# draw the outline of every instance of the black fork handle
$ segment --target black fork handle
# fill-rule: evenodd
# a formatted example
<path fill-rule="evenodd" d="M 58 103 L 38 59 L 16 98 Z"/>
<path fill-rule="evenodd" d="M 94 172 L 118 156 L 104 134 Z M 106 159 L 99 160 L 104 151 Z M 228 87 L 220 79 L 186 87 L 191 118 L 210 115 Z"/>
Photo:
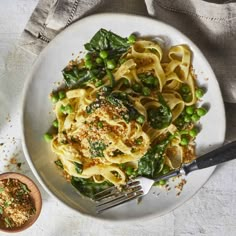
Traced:
<path fill-rule="evenodd" d="M 234 141 L 232 142 L 227 144 L 210 152 L 203 155 L 197 158 L 196 160 L 189 164 L 183 166 L 184 171 L 185 169 L 185 174 L 189 174 L 188 173 L 198 169 L 202 169 L 220 164 L 231 160 L 236 159 L 236 141 Z"/>

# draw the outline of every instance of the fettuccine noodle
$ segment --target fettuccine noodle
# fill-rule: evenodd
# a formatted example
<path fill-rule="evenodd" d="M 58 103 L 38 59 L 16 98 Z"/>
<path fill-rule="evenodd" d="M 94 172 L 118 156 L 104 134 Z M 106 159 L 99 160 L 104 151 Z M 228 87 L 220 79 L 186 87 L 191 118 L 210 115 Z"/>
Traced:
<path fill-rule="evenodd" d="M 120 166 L 125 163 L 137 169 L 138 162 L 145 154 L 151 146 L 157 143 L 168 134 L 175 134 L 176 128 L 175 122 L 183 111 L 185 107 L 196 103 L 194 75 L 191 71 L 191 50 L 185 45 L 178 45 L 170 48 L 167 55 L 168 59 L 163 60 L 163 52 L 158 43 L 146 40 L 137 40 L 130 48 L 127 52 L 122 55 L 124 63 L 117 66 L 113 71 L 114 80 L 115 84 L 112 90 L 111 94 L 125 94 L 126 98 L 136 110 L 142 119 L 132 120 L 128 122 L 124 119 L 124 115 L 130 112 L 124 104 L 114 104 L 107 99 L 100 91 L 101 87 L 95 87 L 94 83 L 88 82 L 85 87 L 66 91 L 66 97 L 57 102 L 54 109 L 58 123 L 58 132 L 53 139 L 51 146 L 53 152 L 57 154 L 64 167 L 65 171 L 72 176 L 86 179 L 91 178 L 98 183 L 108 181 L 117 186 L 125 184 L 128 178 L 125 172 Z M 172 116 L 172 122 L 166 127 L 159 129 L 153 128 L 148 120 L 148 109 L 158 109 L 161 105 L 156 93 L 160 93 L 171 110 Z M 184 150 L 180 143 L 180 138 L 177 136 L 168 146 L 164 162 L 172 168 L 178 167 L 183 161 Z M 149 94 L 143 95 L 131 89 L 132 85 L 137 84 L 143 87 L 142 82 L 139 77 L 140 74 L 150 75 L 157 78 L 157 82 Z M 180 87 L 185 83 L 190 87 L 191 97 L 185 102 L 179 92 Z M 65 107 L 69 105 L 73 111 L 66 115 L 61 111 L 61 107 Z M 105 75 L 103 86 L 109 86 L 110 82 L 108 75 Z M 83 167 L 81 172 L 76 171 L 75 162 Z M 88 112 L 87 109 L 93 103 L 94 107 L 93 112 Z M 127 82 L 131 86 L 126 86 Z"/>

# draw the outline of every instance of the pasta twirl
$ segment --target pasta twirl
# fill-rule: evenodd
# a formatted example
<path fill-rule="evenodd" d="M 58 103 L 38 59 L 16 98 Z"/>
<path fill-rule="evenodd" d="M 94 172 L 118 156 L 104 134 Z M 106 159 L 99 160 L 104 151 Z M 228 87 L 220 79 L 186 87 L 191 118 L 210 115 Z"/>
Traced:
<path fill-rule="evenodd" d="M 89 52 L 83 59 L 71 61 L 63 71 L 66 87 L 65 91 L 53 92 L 52 97 L 56 99 L 54 110 L 56 117 L 57 131 L 51 142 L 52 151 L 57 154 L 61 165 L 66 172 L 72 177 L 74 184 L 76 180 L 83 188 L 77 187 L 82 191 L 93 182 L 97 189 L 104 184 L 112 184 L 116 186 L 120 186 L 126 183 L 128 179 L 140 175 L 152 178 L 158 176 L 164 170 L 176 168 L 186 161 L 194 158 L 194 148 L 193 141 L 198 131 L 194 124 L 200 117 L 197 110 L 205 108 L 196 108 L 197 99 L 196 94 L 197 86 L 191 68 L 191 50 L 185 45 L 176 45 L 167 50 L 163 50 L 157 42 L 140 39 L 130 42 L 128 38 L 123 38 L 101 28 L 85 47 Z M 58 95 L 65 93 L 59 100 Z"/>

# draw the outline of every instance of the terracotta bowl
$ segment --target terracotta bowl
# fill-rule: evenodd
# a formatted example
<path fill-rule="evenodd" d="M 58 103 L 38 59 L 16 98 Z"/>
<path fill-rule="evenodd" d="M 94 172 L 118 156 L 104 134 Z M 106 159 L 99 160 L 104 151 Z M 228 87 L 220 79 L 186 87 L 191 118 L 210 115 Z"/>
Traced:
<path fill-rule="evenodd" d="M 9 233 L 13 233 L 20 232 L 32 226 L 37 219 L 41 211 L 42 203 L 41 193 L 36 185 L 31 179 L 24 175 L 17 173 L 12 172 L 8 172 L 6 173 L 0 174 L 0 180 L 12 178 L 10 179 L 17 179 L 23 183 L 27 185 L 28 189 L 32 192 L 29 193 L 33 201 L 36 211 L 34 215 L 30 217 L 30 218 L 26 223 L 19 227 L 7 228 L 3 225 L 0 224 L 0 231 L 8 232 Z"/>

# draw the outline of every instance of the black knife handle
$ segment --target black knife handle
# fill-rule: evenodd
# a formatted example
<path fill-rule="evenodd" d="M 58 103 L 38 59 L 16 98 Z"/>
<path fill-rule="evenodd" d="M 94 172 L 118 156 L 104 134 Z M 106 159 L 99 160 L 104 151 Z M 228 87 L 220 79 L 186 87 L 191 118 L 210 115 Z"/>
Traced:
<path fill-rule="evenodd" d="M 199 170 L 200 169 L 201 169 L 209 167 L 220 164 L 221 163 L 226 162 L 231 160 L 236 159 L 236 141 L 234 141 L 232 142 L 227 144 L 210 152 L 203 155 L 196 159 L 196 164 Z"/>

